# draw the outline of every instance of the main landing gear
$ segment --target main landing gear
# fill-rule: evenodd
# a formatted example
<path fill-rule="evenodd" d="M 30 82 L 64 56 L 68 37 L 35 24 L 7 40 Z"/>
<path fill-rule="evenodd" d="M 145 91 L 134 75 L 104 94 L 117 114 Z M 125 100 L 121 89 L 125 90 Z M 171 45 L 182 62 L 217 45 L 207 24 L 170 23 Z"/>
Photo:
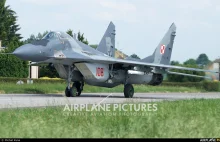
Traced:
<path fill-rule="evenodd" d="M 124 86 L 124 97 L 127 98 L 132 98 L 134 94 L 134 89 L 132 85 L 131 84 L 127 84 L 125 85 Z"/>
<path fill-rule="evenodd" d="M 129 77 L 127 73 L 126 75 L 124 85 L 124 97 L 127 98 L 133 98 L 134 92 L 134 90 L 133 85 L 128 83 L 128 82 Z"/>

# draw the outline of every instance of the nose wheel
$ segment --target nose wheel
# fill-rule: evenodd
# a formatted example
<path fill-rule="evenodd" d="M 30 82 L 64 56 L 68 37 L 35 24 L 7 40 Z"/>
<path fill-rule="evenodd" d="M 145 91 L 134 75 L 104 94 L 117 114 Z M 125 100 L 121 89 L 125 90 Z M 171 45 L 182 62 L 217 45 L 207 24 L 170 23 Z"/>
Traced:
<path fill-rule="evenodd" d="M 65 90 L 65 95 L 66 97 L 70 97 L 70 90 L 67 86 Z"/>
<path fill-rule="evenodd" d="M 83 83 L 77 82 L 73 82 L 75 83 L 71 86 L 73 87 L 68 88 L 68 86 L 66 87 L 65 92 L 66 97 L 73 97 L 80 96 L 83 89 L 84 83 L 82 82 Z"/>
<path fill-rule="evenodd" d="M 80 96 L 83 89 L 84 83 L 84 82 L 75 81 L 72 85 L 71 87 L 71 81 L 73 73 L 72 74 L 73 67 L 69 66 L 68 67 L 68 75 L 67 82 L 67 86 L 65 90 L 65 96 L 68 97 L 73 97 Z"/>
<path fill-rule="evenodd" d="M 75 86 L 72 86 L 69 90 L 68 87 L 66 87 L 65 92 L 66 97 L 73 97 L 77 96 L 77 90 Z"/>

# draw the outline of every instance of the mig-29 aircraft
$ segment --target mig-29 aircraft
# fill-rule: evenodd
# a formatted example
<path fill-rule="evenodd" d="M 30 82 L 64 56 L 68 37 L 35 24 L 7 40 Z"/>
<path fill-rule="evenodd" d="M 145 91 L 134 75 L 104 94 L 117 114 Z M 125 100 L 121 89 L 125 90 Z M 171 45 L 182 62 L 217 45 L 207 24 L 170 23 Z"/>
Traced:
<path fill-rule="evenodd" d="M 182 67 L 169 65 L 176 31 L 176 27 L 174 23 L 172 23 L 167 32 L 156 48 L 152 55 L 140 60 L 126 59 L 119 59 L 115 58 L 115 26 L 111 21 L 106 31 L 97 48 L 95 49 L 81 42 L 64 32 L 58 31 L 54 31 L 50 32 L 41 39 L 28 44 L 23 45 L 15 50 L 12 54 L 23 60 L 31 61 L 31 65 L 38 66 L 42 64 L 53 64 L 60 77 L 67 80 L 67 86 L 65 90 L 65 95 L 68 97 L 72 97 L 79 96 L 83 90 L 84 83 L 94 86 L 106 87 L 111 88 L 123 84 L 124 86 L 124 94 L 125 98 L 132 98 L 134 94 L 134 89 L 132 84 L 147 84 L 155 86 L 161 84 L 163 80 L 163 74 L 168 73 L 190 76 L 201 77 L 204 76 L 198 76 L 173 72 L 169 72 L 169 69 L 174 69 L 196 71 L 219 73 L 215 71 Z"/>

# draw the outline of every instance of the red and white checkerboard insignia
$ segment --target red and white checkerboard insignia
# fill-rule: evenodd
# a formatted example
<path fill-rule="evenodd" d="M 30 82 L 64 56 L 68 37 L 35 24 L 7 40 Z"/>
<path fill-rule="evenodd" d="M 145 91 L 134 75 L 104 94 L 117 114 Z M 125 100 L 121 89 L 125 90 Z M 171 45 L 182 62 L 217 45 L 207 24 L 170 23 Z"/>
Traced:
<path fill-rule="evenodd" d="M 165 45 L 161 45 L 160 53 L 163 54 L 165 53 Z"/>

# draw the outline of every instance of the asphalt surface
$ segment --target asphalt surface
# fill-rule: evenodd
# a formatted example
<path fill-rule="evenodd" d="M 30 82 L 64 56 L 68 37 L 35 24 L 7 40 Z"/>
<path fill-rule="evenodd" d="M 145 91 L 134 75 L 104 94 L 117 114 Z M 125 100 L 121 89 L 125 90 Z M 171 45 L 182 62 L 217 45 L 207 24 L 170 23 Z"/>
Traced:
<path fill-rule="evenodd" d="M 67 104 L 71 105 L 72 104 L 88 104 L 107 103 L 116 103 L 137 102 L 151 102 L 167 100 L 173 101 L 183 99 L 220 99 L 220 93 L 135 93 L 133 98 L 131 99 L 125 99 L 123 93 L 82 93 L 81 96 L 77 97 L 66 97 L 62 94 L 0 94 L 0 109 L 9 108 L 14 108 L 35 107 L 56 106 L 62 106 Z"/>

